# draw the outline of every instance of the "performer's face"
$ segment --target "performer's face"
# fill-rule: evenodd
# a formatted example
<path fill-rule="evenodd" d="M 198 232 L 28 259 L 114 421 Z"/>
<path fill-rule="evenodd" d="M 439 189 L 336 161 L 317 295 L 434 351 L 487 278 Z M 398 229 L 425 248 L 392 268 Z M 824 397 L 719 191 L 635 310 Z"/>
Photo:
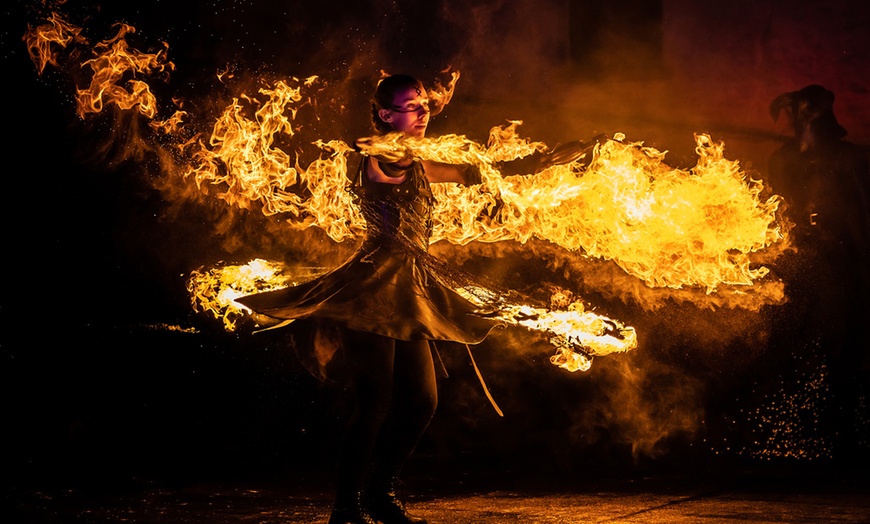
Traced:
<path fill-rule="evenodd" d="M 393 129 L 406 135 L 420 138 L 424 136 L 428 124 L 430 113 L 428 96 L 422 88 L 417 86 L 413 86 L 397 91 L 393 99 L 392 108 L 380 110 L 381 119 L 388 123 Z"/>

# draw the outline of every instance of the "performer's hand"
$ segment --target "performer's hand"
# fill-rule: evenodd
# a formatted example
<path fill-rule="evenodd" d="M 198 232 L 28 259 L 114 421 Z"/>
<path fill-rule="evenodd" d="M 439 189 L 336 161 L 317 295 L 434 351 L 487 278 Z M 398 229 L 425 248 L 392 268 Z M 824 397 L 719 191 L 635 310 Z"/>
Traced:
<path fill-rule="evenodd" d="M 576 162 L 583 160 L 583 164 L 587 164 L 591 161 L 591 157 L 594 147 L 598 144 L 605 142 L 608 138 L 605 134 L 601 134 L 586 142 L 574 141 L 558 145 L 550 152 L 544 155 L 540 163 L 539 171 L 553 166 Z"/>

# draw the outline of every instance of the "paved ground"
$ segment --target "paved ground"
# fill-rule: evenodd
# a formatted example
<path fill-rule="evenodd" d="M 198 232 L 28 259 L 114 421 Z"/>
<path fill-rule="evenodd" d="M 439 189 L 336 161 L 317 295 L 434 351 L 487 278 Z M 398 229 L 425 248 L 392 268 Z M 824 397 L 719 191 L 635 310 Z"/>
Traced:
<path fill-rule="evenodd" d="M 865 483 L 839 482 L 835 479 L 803 483 L 781 478 L 749 479 L 721 482 L 663 479 L 628 480 L 567 488 L 527 486 L 521 489 L 503 489 L 491 490 L 453 486 L 442 493 L 430 487 L 410 497 L 409 508 L 433 524 L 562 523 L 863 523 L 870 522 L 870 494 Z M 313 486 L 290 487 L 278 484 L 267 487 L 246 483 L 221 484 L 200 483 L 182 486 L 150 485 L 93 491 L 83 490 L 37 491 L 19 494 L 14 501 L 14 512 L 22 523 L 209 523 L 306 524 L 327 522 L 330 497 L 329 491 Z"/>

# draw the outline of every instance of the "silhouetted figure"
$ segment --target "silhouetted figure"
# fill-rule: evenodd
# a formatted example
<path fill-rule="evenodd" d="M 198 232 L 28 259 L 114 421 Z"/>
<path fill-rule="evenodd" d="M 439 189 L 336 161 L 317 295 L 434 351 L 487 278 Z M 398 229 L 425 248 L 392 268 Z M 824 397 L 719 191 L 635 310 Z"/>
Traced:
<path fill-rule="evenodd" d="M 779 269 L 785 281 L 789 303 L 783 308 L 776 334 L 773 343 L 811 359 L 817 349 L 820 359 L 810 365 L 826 366 L 833 409 L 829 419 L 833 458 L 852 461 L 861 447 L 866 459 L 866 380 L 868 376 L 868 298 L 870 235 L 870 209 L 868 201 L 868 158 L 864 149 L 843 139 L 847 132 L 836 120 L 833 110 L 834 94 L 822 86 L 811 85 L 799 90 L 778 95 L 771 104 L 770 113 L 775 121 L 783 113 L 792 121 L 795 136 L 772 154 L 769 166 L 769 178 L 773 191 L 785 197 L 785 214 L 794 224 L 791 241 L 796 250 L 785 258 Z"/>

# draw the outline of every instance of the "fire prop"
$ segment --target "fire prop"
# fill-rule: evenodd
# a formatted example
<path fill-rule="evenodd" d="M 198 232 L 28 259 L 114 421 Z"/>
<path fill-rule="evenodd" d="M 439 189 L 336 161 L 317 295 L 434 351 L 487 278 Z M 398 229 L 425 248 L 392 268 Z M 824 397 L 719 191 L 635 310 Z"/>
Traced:
<path fill-rule="evenodd" d="M 436 184 L 433 241 L 457 244 L 544 240 L 572 254 L 613 263 L 649 288 L 696 289 L 709 296 L 728 288 L 732 307 L 753 307 L 782 300 L 782 287 L 763 280 L 770 270 L 758 263 L 784 248 L 786 234 L 777 218 L 780 197 L 767 195 L 762 182 L 750 179 L 737 162 L 725 159 L 724 146 L 707 135 L 696 135 L 697 166 L 687 171 L 664 164 L 665 153 L 615 134 L 578 161 L 523 176 L 501 176 L 500 164 L 549 149 L 546 144 L 525 139 L 518 134 L 519 120 L 493 129 L 485 146 L 459 134 L 418 140 L 392 136 L 364 140 L 361 154 L 408 153 L 423 160 L 476 165 L 484 181 L 475 187 Z M 186 139 L 182 112 L 157 122 L 159 104 L 143 78 L 167 74 L 175 66 L 166 60 L 168 46 L 155 53 L 142 53 L 128 46 L 125 39 L 135 29 L 121 23 L 115 37 L 92 46 L 93 57 L 80 64 L 94 71 L 89 86 L 77 90 L 78 114 L 82 119 L 111 105 L 125 111 L 137 111 L 170 137 L 180 184 L 190 186 L 235 208 L 259 209 L 267 216 L 280 216 L 288 229 L 321 228 L 335 243 L 359 238 L 364 228 L 363 218 L 346 189 L 349 157 L 355 149 L 339 138 L 294 144 L 299 124 L 295 122 L 300 107 L 311 103 L 327 83 L 318 77 L 284 79 L 260 88 L 255 95 L 238 94 L 206 130 Z M 585 303 L 553 296 L 550 309 L 506 302 L 497 317 L 506 323 L 545 333 L 558 350 L 551 362 L 572 371 L 588 369 L 593 356 L 632 350 L 638 345 L 634 328 L 593 312 Z M 245 294 L 290 285 L 313 275 L 290 274 L 282 263 L 259 260 L 192 272 L 188 285 L 194 309 L 212 314 L 231 331 L 248 312 L 232 299 Z M 40 75 L 47 64 L 58 65 L 58 52 L 74 42 L 83 43 L 82 30 L 54 13 L 45 24 L 29 29 L 24 39 Z M 456 71 L 445 85 L 436 85 L 428 96 L 441 106 L 449 102 L 460 74 Z M 315 147 L 317 160 L 300 166 L 300 156 L 287 151 Z M 473 298 L 475 290 L 457 288 L 457 292 Z"/>

